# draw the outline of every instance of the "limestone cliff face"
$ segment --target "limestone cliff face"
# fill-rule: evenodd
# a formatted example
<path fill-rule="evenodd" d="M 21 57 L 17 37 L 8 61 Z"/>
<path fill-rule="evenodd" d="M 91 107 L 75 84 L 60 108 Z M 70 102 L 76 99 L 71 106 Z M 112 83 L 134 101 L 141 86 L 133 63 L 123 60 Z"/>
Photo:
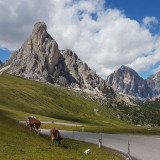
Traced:
<path fill-rule="evenodd" d="M 151 76 L 147 78 L 147 81 L 148 85 L 152 90 L 153 97 L 155 97 L 160 96 L 160 72 L 155 73 L 157 74 L 151 75 Z"/>
<path fill-rule="evenodd" d="M 9 73 L 24 77 L 30 79 L 38 80 L 51 83 L 74 88 L 77 88 L 94 93 L 107 94 L 113 94 L 112 88 L 107 85 L 105 81 L 97 75 L 95 71 L 90 69 L 86 64 L 82 62 L 74 52 L 70 50 L 66 50 L 60 51 L 57 43 L 47 32 L 47 28 L 46 24 L 42 22 L 39 22 L 35 24 L 31 35 L 18 51 L 14 51 L 11 55 L 10 59 L 6 63 L 5 65 L 10 65 Z"/>
<path fill-rule="evenodd" d="M 106 84 L 105 80 L 100 77 L 96 74 L 96 71 L 89 68 L 87 64 L 82 62 L 75 53 L 71 50 L 62 50 L 61 52 L 65 60 L 65 63 L 67 67 L 68 68 L 71 75 L 75 78 L 76 82 L 71 85 L 74 87 L 78 86 L 77 87 L 81 88 L 86 91 L 91 91 L 96 94 L 101 94 L 105 93 L 106 94 L 110 94 L 114 93 L 112 89 L 109 85 Z"/>
<path fill-rule="evenodd" d="M 11 65 L 9 73 L 14 74 L 21 76 L 25 78 L 38 80 L 51 82 L 52 83 L 57 83 L 62 85 L 66 85 L 71 83 L 72 78 L 68 72 L 66 67 L 63 61 L 63 58 L 58 48 L 58 45 L 54 39 L 48 34 L 46 28 L 47 30 L 46 24 L 42 22 L 39 22 L 34 25 L 34 30 L 33 28 L 32 34 L 29 38 L 22 46 L 19 50 L 12 53 L 8 63 L 12 64 Z"/>
<path fill-rule="evenodd" d="M 0 67 L 2 65 L 2 61 L 0 59 Z"/>
<path fill-rule="evenodd" d="M 1 68 L 3 63 L 2 62 L 0 59 L 0 68 Z"/>
<path fill-rule="evenodd" d="M 130 68 L 125 66 L 121 66 L 120 68 L 110 75 L 108 76 L 106 80 L 108 85 L 111 85 L 115 92 L 124 94 L 132 96 L 138 98 L 151 98 L 152 96 L 152 92 L 150 88 L 148 86 L 147 81 L 141 78 L 134 70 Z"/>

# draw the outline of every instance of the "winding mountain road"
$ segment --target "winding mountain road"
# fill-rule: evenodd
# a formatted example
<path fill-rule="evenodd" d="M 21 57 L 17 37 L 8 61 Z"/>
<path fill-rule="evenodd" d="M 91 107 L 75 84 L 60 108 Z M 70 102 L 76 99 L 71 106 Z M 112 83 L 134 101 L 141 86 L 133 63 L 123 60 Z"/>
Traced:
<path fill-rule="evenodd" d="M 42 124 L 53 124 L 54 126 L 54 124 L 66 126 L 81 126 L 83 125 L 74 124 L 61 122 L 55 122 L 51 121 L 53 122 L 49 121 L 41 121 Z M 25 124 L 27 122 L 25 121 L 18 121 L 18 123 Z"/>
<path fill-rule="evenodd" d="M 102 135 L 102 142 L 103 146 L 110 148 L 121 153 L 126 154 L 128 150 L 128 139 L 130 143 L 130 151 L 132 159 L 133 160 L 160 160 L 160 136 L 149 136 L 133 135 L 129 135 L 111 134 L 91 133 L 87 132 L 67 131 L 61 130 L 60 132 L 62 136 L 63 137 L 78 140 L 87 142 L 95 144 L 98 144 L 98 142 Z M 41 129 L 40 135 L 41 134 L 50 136 L 50 133 L 48 129 Z"/>

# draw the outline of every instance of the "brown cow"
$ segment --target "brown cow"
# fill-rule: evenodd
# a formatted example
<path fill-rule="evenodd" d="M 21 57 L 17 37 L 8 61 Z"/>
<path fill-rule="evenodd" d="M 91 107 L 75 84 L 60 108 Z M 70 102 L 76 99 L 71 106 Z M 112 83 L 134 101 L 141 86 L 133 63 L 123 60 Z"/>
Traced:
<path fill-rule="evenodd" d="M 38 131 L 41 125 L 41 122 L 34 117 L 33 116 L 29 116 L 31 117 L 28 117 L 29 123 L 27 123 L 27 126 L 31 127 L 30 128 L 30 129 L 34 129 L 38 134 L 39 132 Z"/>
<path fill-rule="evenodd" d="M 63 139 L 60 134 L 59 130 L 56 128 L 52 128 L 50 131 L 52 144 L 54 144 L 54 143 L 56 140 L 59 146 L 62 142 L 61 142 Z"/>

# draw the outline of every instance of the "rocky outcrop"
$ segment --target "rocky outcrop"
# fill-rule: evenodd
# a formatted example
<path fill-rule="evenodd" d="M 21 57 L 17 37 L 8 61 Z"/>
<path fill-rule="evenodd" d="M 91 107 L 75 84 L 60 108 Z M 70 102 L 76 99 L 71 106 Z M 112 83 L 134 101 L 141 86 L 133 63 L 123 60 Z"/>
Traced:
<path fill-rule="evenodd" d="M 57 83 L 61 85 L 66 85 L 71 83 L 72 79 L 72 78 L 67 69 L 64 62 L 63 57 L 60 53 L 59 48 L 58 50 L 58 45 L 54 39 L 48 34 L 46 28 L 47 30 L 46 24 L 42 22 L 39 22 L 34 25 L 34 30 L 33 28 L 32 34 L 29 38 L 22 46 L 18 51 L 14 51 L 11 55 L 10 59 L 7 63 L 11 64 L 10 70 L 9 73 L 21 76 L 25 78 L 38 80 L 51 82 L 52 83 Z"/>
<path fill-rule="evenodd" d="M 0 61 L 0 68 L 1 68 L 3 64 L 1 60 Z"/>
<path fill-rule="evenodd" d="M 25 78 L 37 80 L 45 82 L 49 82 L 53 84 L 58 84 L 62 86 L 72 87 L 73 88 L 77 88 L 89 92 L 101 94 L 113 94 L 112 88 L 107 85 L 105 81 L 97 75 L 95 71 L 90 69 L 86 64 L 82 62 L 74 52 L 70 50 L 66 50 L 60 51 L 56 42 L 47 32 L 47 28 L 46 24 L 42 22 L 39 22 L 34 25 L 34 30 L 33 28 L 32 34 L 19 50 L 12 53 L 10 58 L 5 65 L 10 65 L 9 73 L 24 77 Z"/>
<path fill-rule="evenodd" d="M 130 68 L 125 66 L 121 66 L 120 68 L 110 75 L 108 76 L 106 80 L 108 85 L 111 85 L 114 90 L 116 93 L 120 93 L 128 95 L 134 97 L 138 99 L 145 98 L 151 98 L 152 96 L 152 92 L 150 88 L 148 86 L 147 81 L 141 78 L 137 73 L 137 72 Z"/>
<path fill-rule="evenodd" d="M 152 75 L 149 77 L 147 79 L 148 86 L 152 89 L 152 96 L 155 97 L 160 96 L 160 72 L 155 73 L 157 74 Z"/>
<path fill-rule="evenodd" d="M 105 80 L 100 77 L 96 74 L 96 71 L 89 68 L 87 64 L 82 62 L 75 53 L 71 50 L 62 50 L 61 52 L 65 60 L 65 63 L 68 69 L 69 69 L 69 73 L 75 78 L 76 82 L 74 83 L 72 83 L 72 87 L 76 88 L 76 87 L 80 88 L 85 91 L 88 92 L 92 92 L 96 94 L 101 94 L 106 93 L 104 94 L 114 93 L 111 87 L 106 84 Z"/>

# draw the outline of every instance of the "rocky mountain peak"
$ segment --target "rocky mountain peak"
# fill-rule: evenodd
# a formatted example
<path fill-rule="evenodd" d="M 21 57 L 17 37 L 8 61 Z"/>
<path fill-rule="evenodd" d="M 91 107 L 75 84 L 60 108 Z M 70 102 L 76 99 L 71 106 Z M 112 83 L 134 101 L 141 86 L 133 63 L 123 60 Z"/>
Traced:
<path fill-rule="evenodd" d="M 69 49 L 65 49 L 67 50 L 62 50 L 61 53 L 65 58 L 69 57 L 70 59 L 74 60 L 75 63 L 78 62 L 82 61 L 80 59 L 75 52 Z"/>
<path fill-rule="evenodd" d="M 42 33 L 42 35 L 47 33 L 47 27 L 45 23 L 43 22 L 39 22 L 35 23 L 32 33 L 32 35 L 40 33 L 41 35 Z"/>
<path fill-rule="evenodd" d="M 148 85 L 152 90 L 153 97 L 156 97 L 160 95 L 160 72 L 156 72 L 158 73 L 154 74 L 147 78 L 147 81 Z"/>
<path fill-rule="evenodd" d="M 127 66 L 123 65 L 117 70 L 133 70 Z"/>
<path fill-rule="evenodd" d="M 57 43 L 47 32 L 47 25 L 43 22 L 37 22 L 34 26 L 31 36 L 24 43 L 20 49 L 12 53 L 10 58 L 7 63 L 10 65 L 9 73 L 24 77 L 25 78 L 56 84 L 63 86 L 74 88 L 93 93 L 100 94 L 112 94 L 114 93 L 111 87 L 107 85 L 105 81 L 97 75 L 95 71 L 89 68 L 87 64 L 82 62 L 78 56 L 71 50 L 64 50 L 60 51 Z"/>
<path fill-rule="evenodd" d="M 150 98 L 152 93 L 151 92 L 151 91 L 147 84 L 147 81 L 140 77 L 137 72 L 130 68 L 126 66 L 121 66 L 120 68 L 115 71 L 115 72 L 108 76 L 106 80 L 108 85 L 111 85 L 115 92 L 124 94 L 132 96 L 136 98 Z"/>
<path fill-rule="evenodd" d="M 0 67 L 1 69 L 3 64 L 1 60 L 0 59 Z"/>
<path fill-rule="evenodd" d="M 22 46 L 18 51 L 14 51 L 11 55 L 9 61 L 11 64 L 11 68 L 9 73 L 19 75 L 26 78 L 33 79 L 40 79 L 44 81 L 48 80 L 50 76 L 56 72 L 57 72 L 56 68 L 55 68 L 58 64 L 61 57 L 61 56 L 60 52 L 58 48 L 58 44 L 56 42 L 47 32 L 47 27 L 45 23 L 43 22 L 39 22 L 34 25 L 34 27 L 32 33 L 32 35 L 26 40 Z"/>
<path fill-rule="evenodd" d="M 138 77 L 138 73 L 134 70 L 131 68 L 127 66 L 125 66 L 123 65 L 114 72 L 121 74 L 124 73 L 122 74 L 127 74 L 127 73 L 131 75 L 137 75 Z"/>
<path fill-rule="evenodd" d="M 47 27 L 45 23 L 43 22 L 37 22 L 34 26 L 31 37 L 30 38 L 32 42 L 34 51 L 37 52 L 42 51 L 40 52 L 44 52 L 45 51 L 44 46 L 43 46 L 46 39 L 48 38 L 49 40 L 53 40 L 53 39 L 47 32 Z"/>
<path fill-rule="evenodd" d="M 82 61 L 77 55 L 76 53 L 71 50 L 67 49 L 68 50 L 62 50 L 61 53 L 63 56 L 65 60 L 65 63 L 69 71 L 72 76 L 76 81 L 76 83 L 72 83 L 72 86 L 76 88 L 76 87 L 80 88 L 84 91 L 88 92 L 89 93 L 91 92 L 97 94 L 113 94 L 114 92 L 112 88 L 106 84 L 105 80 L 104 80 L 96 74 L 95 70 L 89 68 L 87 64 Z"/>

